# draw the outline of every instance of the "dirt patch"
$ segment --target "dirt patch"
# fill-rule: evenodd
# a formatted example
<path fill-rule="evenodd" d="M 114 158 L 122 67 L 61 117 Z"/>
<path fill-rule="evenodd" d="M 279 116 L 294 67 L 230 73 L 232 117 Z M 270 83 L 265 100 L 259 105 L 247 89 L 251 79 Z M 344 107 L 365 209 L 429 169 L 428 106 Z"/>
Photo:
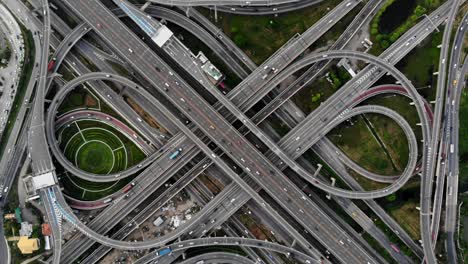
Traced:
<path fill-rule="evenodd" d="M 200 175 L 200 179 L 207 187 L 213 194 L 218 194 L 224 187 L 222 183 L 215 179 L 205 174 Z"/>
<path fill-rule="evenodd" d="M 92 96 L 88 94 L 85 97 L 85 105 L 88 107 L 97 107 L 98 105 L 98 103 L 96 99 Z"/>
<path fill-rule="evenodd" d="M 138 105 L 135 101 L 130 98 L 125 96 L 124 99 L 132 108 L 134 110 L 140 115 L 145 122 L 146 122 L 152 127 L 157 129 L 163 133 L 167 133 L 167 130 L 162 126 L 151 116 Z"/>

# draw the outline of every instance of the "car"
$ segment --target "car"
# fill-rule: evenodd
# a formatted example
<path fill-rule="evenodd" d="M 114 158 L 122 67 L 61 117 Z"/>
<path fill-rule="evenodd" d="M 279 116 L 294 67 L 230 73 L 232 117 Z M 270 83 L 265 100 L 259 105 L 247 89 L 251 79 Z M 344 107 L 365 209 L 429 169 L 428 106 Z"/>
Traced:
<path fill-rule="evenodd" d="M 97 27 L 100 28 L 102 27 L 100 23 L 97 23 Z"/>

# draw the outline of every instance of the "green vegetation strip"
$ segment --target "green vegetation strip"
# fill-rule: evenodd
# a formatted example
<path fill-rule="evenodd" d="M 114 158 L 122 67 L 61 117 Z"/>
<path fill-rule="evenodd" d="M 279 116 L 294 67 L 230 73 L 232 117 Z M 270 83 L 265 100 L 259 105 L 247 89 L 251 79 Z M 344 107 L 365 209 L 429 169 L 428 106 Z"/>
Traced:
<path fill-rule="evenodd" d="M 460 104 L 459 113 L 460 117 L 459 128 L 459 158 L 460 162 L 459 167 L 460 172 L 459 173 L 459 192 L 462 193 L 468 191 L 468 122 L 466 122 L 468 115 L 468 92 L 465 88 L 462 93 Z"/>

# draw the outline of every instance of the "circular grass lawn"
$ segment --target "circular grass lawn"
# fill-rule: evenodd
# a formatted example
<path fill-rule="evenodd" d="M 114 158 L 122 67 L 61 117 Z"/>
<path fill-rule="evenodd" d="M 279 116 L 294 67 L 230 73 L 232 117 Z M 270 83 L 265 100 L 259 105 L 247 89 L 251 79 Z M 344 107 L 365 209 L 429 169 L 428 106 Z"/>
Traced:
<path fill-rule="evenodd" d="M 101 141 L 88 141 L 80 146 L 78 150 L 75 155 L 75 162 L 76 166 L 85 171 L 90 172 L 97 174 L 107 174 L 111 172 L 114 166 L 115 160 L 113 151 L 109 145 Z"/>

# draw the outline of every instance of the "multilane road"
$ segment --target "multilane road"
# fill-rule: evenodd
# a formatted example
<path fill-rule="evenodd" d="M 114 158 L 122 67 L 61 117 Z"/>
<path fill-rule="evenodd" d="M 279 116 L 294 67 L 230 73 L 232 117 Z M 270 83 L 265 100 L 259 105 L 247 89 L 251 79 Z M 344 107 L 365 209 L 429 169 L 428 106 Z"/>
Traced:
<path fill-rule="evenodd" d="M 110 18 L 106 20 L 107 22 L 105 22 L 101 20 L 100 19 L 103 15 L 101 11 L 101 14 L 92 17 L 100 20 L 98 21 L 100 22 L 95 21 L 97 22 L 90 23 L 90 25 L 96 25 L 97 23 L 101 23 L 107 31 L 110 30 L 115 30 L 119 29 L 124 32 L 125 32 L 125 28 L 119 28 L 119 25 L 115 24 L 111 18 Z M 134 53 L 140 53 L 144 58 L 151 57 L 153 57 L 148 55 L 152 54 L 145 48 L 141 46 L 143 44 L 139 44 L 139 39 L 138 42 L 133 43 L 131 44 L 132 48 L 134 51 Z M 126 37 L 125 45 L 122 44 L 124 43 L 119 43 L 117 44 L 116 41 L 121 42 L 120 39 L 122 37 L 118 37 L 114 40 L 109 42 L 117 45 L 114 45 L 116 49 L 121 51 L 120 52 L 124 57 L 128 57 L 126 50 L 124 52 L 120 46 L 118 45 L 127 46 L 129 42 L 127 41 L 132 40 L 132 43 L 134 38 L 134 36 L 132 39 L 132 36 L 128 36 L 128 38 Z M 149 65 L 147 61 L 140 61 L 140 62 L 136 64 L 134 62 L 134 67 L 138 69 L 139 68 L 140 72 L 146 71 L 150 71 L 153 72 L 149 75 L 153 75 L 155 74 L 153 68 Z M 93 6 L 92 10 L 87 11 L 83 10 L 78 10 L 79 15 L 86 14 L 93 14 L 95 10 L 101 10 L 103 6 Z M 218 166 L 223 167 L 225 167 L 223 169 L 228 171 L 229 173 L 233 174 L 233 172 L 222 163 L 218 161 Z M 162 92 L 163 90 L 159 81 L 158 82 L 152 81 L 153 85 L 160 88 Z M 172 103 L 179 102 L 179 98 L 175 99 L 173 96 L 171 99 Z M 211 151 L 208 151 L 205 147 L 204 151 L 209 155 L 213 154 L 214 155 Z M 186 130 L 185 126 L 181 126 L 179 125 L 181 129 L 185 129 L 187 132 L 187 134 L 191 134 L 191 132 Z M 186 85 L 182 80 L 178 79 L 177 78 L 177 82 L 181 84 Z M 152 61 L 156 62 L 160 61 L 158 58 L 154 57 Z M 206 125 L 200 127 L 202 127 L 202 129 L 210 126 L 210 124 L 204 124 Z M 172 86 L 176 85 L 175 80 L 170 82 Z M 193 98 L 197 98 L 199 96 L 195 95 L 192 95 L 189 97 Z M 137 65 L 147 65 L 143 69 Z M 146 77 L 150 80 L 152 78 L 148 78 L 149 74 L 142 74 Z M 212 116 L 211 120 L 214 120 L 214 118 L 218 119 L 219 118 L 215 115 L 216 116 Z M 253 196 L 257 195 L 255 192 L 249 191 Z M 192 92 L 191 91 L 190 89 L 184 89 L 184 91 L 188 92 Z M 200 101 L 198 102 L 203 104 L 205 102 L 202 100 L 197 100 Z M 112 26 L 112 27 L 106 23 L 108 23 L 114 24 Z M 242 184 L 242 181 L 238 181 L 239 184 Z M 189 100 L 187 96 L 184 100 Z M 131 61 L 135 58 L 132 58 L 128 60 Z M 121 32 L 117 35 L 122 35 L 122 32 Z M 88 7 L 81 7 L 81 9 L 86 8 Z M 101 31 L 98 32 L 102 35 L 103 35 Z M 164 69 L 164 70 L 167 74 L 168 71 Z M 146 50 L 146 53 L 141 51 Z M 209 110 L 207 109 L 210 109 L 205 107 L 204 109 Z M 160 63 L 160 64 L 164 65 L 161 61 Z M 193 141 L 196 138 L 192 138 Z M 243 140 L 240 137 L 239 140 Z M 231 176 L 235 177 L 237 176 L 233 175 Z M 244 185 L 244 188 L 248 187 Z M 280 199 L 278 200 L 283 200 L 284 202 L 284 199 Z M 138 58 L 136 59 L 142 59 L 140 58 L 136 57 Z M 69 5 L 72 3 L 68 3 Z M 111 37 L 115 37 L 115 34 L 114 36 Z M 245 152 L 248 153 L 248 151 Z M 239 157 L 238 160 L 240 160 Z M 264 188 L 267 189 L 269 188 Z"/>

